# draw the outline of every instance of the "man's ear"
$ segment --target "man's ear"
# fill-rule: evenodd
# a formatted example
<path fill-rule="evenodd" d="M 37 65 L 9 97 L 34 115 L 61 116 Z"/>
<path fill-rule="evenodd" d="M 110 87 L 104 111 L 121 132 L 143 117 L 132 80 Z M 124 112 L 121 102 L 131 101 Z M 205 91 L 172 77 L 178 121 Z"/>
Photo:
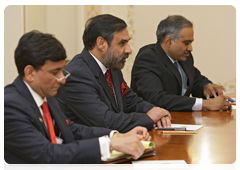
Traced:
<path fill-rule="evenodd" d="M 168 47 L 170 47 L 172 43 L 171 44 L 172 38 L 170 36 L 166 36 L 164 40 L 165 45 Z"/>
<path fill-rule="evenodd" d="M 99 50 L 104 51 L 108 48 L 108 43 L 107 42 L 103 37 L 99 36 L 96 41 L 96 46 L 97 46 Z"/>
<path fill-rule="evenodd" d="M 24 69 L 24 73 L 25 77 L 24 75 L 24 80 L 29 83 L 33 81 L 36 73 L 36 71 L 33 66 L 29 65 L 27 65 Z"/>

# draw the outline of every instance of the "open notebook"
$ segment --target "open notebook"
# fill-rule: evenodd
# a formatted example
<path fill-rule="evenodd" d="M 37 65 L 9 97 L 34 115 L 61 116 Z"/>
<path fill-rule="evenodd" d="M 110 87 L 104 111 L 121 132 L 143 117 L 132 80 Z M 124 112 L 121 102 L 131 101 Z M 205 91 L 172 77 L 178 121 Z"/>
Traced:
<path fill-rule="evenodd" d="M 132 161 L 133 160 L 130 155 L 127 155 L 121 152 L 119 152 L 115 150 L 114 149 L 111 153 L 111 158 L 110 158 L 106 161 L 101 162 L 104 164 L 113 164 L 120 163 L 128 161 Z M 145 157 L 154 156 L 155 156 L 155 144 L 153 142 L 149 141 L 141 141 L 145 148 L 144 154 L 138 159 L 140 159 Z"/>

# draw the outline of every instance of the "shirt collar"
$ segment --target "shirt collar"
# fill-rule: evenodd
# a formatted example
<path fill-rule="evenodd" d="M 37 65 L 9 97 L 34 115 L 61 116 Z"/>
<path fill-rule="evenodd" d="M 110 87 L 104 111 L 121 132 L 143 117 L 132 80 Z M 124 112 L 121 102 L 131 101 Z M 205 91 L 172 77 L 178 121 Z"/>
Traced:
<path fill-rule="evenodd" d="M 42 97 L 31 88 L 28 83 L 23 80 L 30 92 L 38 107 L 39 107 L 44 103 L 42 102 L 47 101 L 46 96 L 43 100 Z"/>
<path fill-rule="evenodd" d="M 168 55 L 167 55 L 171 61 L 173 63 L 177 62 L 177 60 L 175 61 Z"/>
<path fill-rule="evenodd" d="M 106 71 L 108 70 L 96 57 L 90 52 L 89 52 L 91 55 L 95 60 L 101 69 L 104 75 L 105 75 Z"/>

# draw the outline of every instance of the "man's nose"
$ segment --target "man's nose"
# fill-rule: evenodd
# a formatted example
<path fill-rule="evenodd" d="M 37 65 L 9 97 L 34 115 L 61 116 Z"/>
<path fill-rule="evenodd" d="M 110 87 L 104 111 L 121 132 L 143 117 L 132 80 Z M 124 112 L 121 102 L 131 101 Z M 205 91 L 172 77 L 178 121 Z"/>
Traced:
<path fill-rule="evenodd" d="M 128 43 L 125 49 L 125 55 L 127 53 L 128 54 L 132 54 L 132 50 L 129 44 Z"/>
<path fill-rule="evenodd" d="M 192 52 L 193 49 L 192 44 L 190 44 L 187 49 L 187 50 Z"/>
<path fill-rule="evenodd" d="M 65 79 L 61 80 L 61 82 L 59 83 L 64 84 L 66 83 L 66 79 L 64 78 Z"/>
<path fill-rule="evenodd" d="M 64 74 L 63 71 L 61 71 L 59 77 L 60 75 L 60 81 L 58 81 L 62 84 L 65 84 L 66 83 L 66 79 Z"/>

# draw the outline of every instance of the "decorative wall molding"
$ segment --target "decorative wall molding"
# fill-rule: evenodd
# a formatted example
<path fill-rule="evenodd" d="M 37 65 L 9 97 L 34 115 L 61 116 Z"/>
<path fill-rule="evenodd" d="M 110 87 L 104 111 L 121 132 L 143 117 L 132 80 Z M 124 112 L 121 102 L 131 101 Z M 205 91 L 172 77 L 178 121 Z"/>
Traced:
<path fill-rule="evenodd" d="M 131 45 L 132 50 L 134 50 L 135 35 L 134 20 L 134 5 L 128 5 L 127 8 L 127 20 L 128 30 L 131 37 L 131 41 L 129 41 L 130 47 Z"/>
<path fill-rule="evenodd" d="M 102 13 L 102 5 L 84 5 L 84 16 L 85 20 L 84 22 L 85 24 L 88 19 L 93 17 Z"/>

